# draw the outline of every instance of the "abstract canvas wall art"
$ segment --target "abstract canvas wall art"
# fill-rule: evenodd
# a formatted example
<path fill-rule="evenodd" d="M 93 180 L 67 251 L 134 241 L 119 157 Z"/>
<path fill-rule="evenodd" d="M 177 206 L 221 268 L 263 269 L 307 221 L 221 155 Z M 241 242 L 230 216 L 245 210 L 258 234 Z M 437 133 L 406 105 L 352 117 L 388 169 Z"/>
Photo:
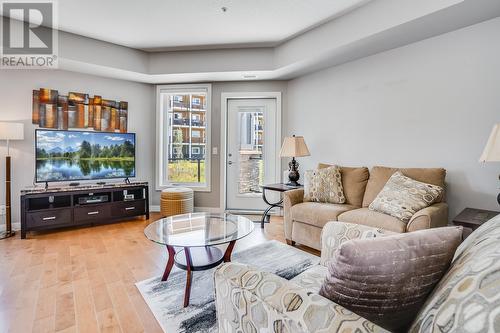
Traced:
<path fill-rule="evenodd" d="M 38 125 L 42 128 L 67 129 L 92 129 L 96 131 L 127 133 L 128 109 L 128 102 L 103 99 L 99 96 L 90 97 L 89 94 L 74 92 L 69 92 L 67 96 L 63 95 L 59 95 L 57 90 L 43 88 L 33 91 L 32 123 Z"/>

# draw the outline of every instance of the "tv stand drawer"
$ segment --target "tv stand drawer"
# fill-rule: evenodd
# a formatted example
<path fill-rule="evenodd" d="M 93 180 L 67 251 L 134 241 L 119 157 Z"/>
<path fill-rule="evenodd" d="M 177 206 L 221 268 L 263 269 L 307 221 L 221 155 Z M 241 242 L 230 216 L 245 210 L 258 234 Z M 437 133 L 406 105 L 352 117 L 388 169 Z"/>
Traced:
<path fill-rule="evenodd" d="M 113 216 L 135 216 L 144 215 L 146 211 L 145 206 L 145 200 L 137 200 L 135 201 L 115 203 L 112 210 Z"/>
<path fill-rule="evenodd" d="M 76 207 L 74 211 L 74 215 L 75 223 L 83 223 L 99 221 L 105 219 L 111 219 L 111 213 L 110 206 L 106 204 L 103 205 L 99 205 L 80 207 Z M 107 221 L 102 221 L 105 222 Z"/>
<path fill-rule="evenodd" d="M 35 227 L 35 228 L 47 226 L 59 225 L 70 224 L 72 220 L 71 212 L 71 208 L 67 208 L 69 209 L 50 210 L 39 212 L 27 213 L 27 223 L 28 227 Z"/>

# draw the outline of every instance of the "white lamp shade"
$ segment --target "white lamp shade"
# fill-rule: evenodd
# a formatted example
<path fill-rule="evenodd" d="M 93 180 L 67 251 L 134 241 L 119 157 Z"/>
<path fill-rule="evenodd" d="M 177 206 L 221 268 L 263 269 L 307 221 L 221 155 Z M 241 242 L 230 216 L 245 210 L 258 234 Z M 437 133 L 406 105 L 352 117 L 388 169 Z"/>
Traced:
<path fill-rule="evenodd" d="M 480 162 L 500 162 L 500 124 L 495 124 L 482 154 L 480 158 Z"/>
<path fill-rule="evenodd" d="M 0 140 L 24 140 L 24 125 L 23 123 L 1 122 L 0 123 Z"/>
<path fill-rule="evenodd" d="M 295 136 L 291 137 L 285 137 L 282 147 L 280 151 L 280 157 L 297 157 L 310 156 L 310 153 L 305 142 L 304 138 L 301 136 Z"/>

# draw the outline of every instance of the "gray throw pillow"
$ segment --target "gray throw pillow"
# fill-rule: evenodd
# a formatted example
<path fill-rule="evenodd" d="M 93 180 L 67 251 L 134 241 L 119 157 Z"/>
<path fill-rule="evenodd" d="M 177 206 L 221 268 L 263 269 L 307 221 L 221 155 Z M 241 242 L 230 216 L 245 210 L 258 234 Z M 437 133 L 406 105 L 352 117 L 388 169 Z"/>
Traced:
<path fill-rule="evenodd" d="M 455 251 L 462 239 L 462 227 L 444 227 L 382 237 L 378 238 L 353 240 L 343 243 L 332 260 L 328 262 L 329 272 L 320 290 L 321 295 L 390 331 L 398 331 L 406 329 L 411 323 L 433 289 L 448 269 Z"/>

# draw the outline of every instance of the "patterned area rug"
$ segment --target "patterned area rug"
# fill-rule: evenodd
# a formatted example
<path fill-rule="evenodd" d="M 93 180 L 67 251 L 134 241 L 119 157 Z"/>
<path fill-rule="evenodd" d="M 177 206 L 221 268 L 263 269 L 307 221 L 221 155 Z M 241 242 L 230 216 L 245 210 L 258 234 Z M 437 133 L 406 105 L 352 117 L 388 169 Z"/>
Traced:
<path fill-rule="evenodd" d="M 183 301 L 186 275 L 185 271 L 176 268 L 172 271 L 169 278 L 166 282 L 160 282 L 160 276 L 139 282 L 136 285 L 164 332 L 171 333 L 183 332 L 187 333 L 202 332 L 217 332 L 213 277 L 214 269 L 205 271 L 193 272 L 193 279 L 190 304 L 186 309 L 182 305 Z M 308 268 L 319 263 L 320 258 L 276 241 L 269 241 L 256 246 L 233 254 L 232 261 L 247 264 L 278 275 L 286 279 L 291 279 L 304 271 Z"/>

